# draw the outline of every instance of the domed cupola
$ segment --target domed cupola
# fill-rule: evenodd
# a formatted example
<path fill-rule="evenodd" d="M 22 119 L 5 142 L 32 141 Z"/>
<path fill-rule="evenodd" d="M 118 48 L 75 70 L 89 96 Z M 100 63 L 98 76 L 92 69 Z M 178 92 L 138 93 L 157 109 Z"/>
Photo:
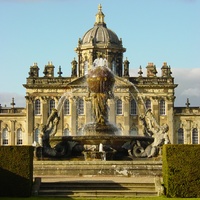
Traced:
<path fill-rule="evenodd" d="M 120 45 L 121 47 L 121 42 L 118 38 L 118 37 L 112 30 L 108 29 L 105 22 L 104 23 L 104 18 L 105 16 L 102 11 L 102 7 L 100 4 L 98 8 L 98 12 L 96 15 L 96 20 L 93 28 L 92 28 L 86 32 L 82 39 L 82 45 L 92 44 L 94 45 L 103 44 L 111 44 Z"/>
<path fill-rule="evenodd" d="M 88 30 L 84 35 L 78 42 L 78 47 L 74 50 L 77 52 L 78 56 L 78 69 L 77 73 L 79 77 L 85 75 L 93 66 L 93 62 L 99 55 L 107 60 L 108 66 L 116 75 L 121 76 L 122 76 L 123 54 L 126 50 L 127 49 L 123 48 L 122 41 L 123 40 L 119 39 L 115 32 L 107 28 L 107 26 L 104 20 L 105 15 L 102 11 L 102 7 L 103 6 L 99 5 L 95 20 L 94 27 Z"/>

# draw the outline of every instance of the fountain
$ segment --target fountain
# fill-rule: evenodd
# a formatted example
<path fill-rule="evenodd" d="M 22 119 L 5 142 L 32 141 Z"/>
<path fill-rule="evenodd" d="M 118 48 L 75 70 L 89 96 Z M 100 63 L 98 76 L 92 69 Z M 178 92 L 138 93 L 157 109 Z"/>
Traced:
<path fill-rule="evenodd" d="M 87 76 L 87 80 L 89 91 L 86 101 L 92 101 L 92 108 L 95 121 L 85 124 L 83 131 L 84 135 L 80 136 L 55 136 L 60 118 L 57 110 L 54 109 L 48 119 L 46 124 L 43 129 L 42 140 L 42 146 L 37 148 L 40 153 L 36 154 L 48 158 L 55 158 L 72 159 L 77 156 L 81 159 L 86 159 L 84 160 L 92 159 L 111 160 L 134 159 L 137 157 L 143 158 L 144 157 L 154 157 L 158 156 L 160 147 L 165 143 L 169 143 L 168 134 L 167 136 L 168 127 L 167 125 L 159 126 L 156 122 L 150 110 L 147 110 L 145 114 L 140 116 L 140 118 L 143 122 L 146 133 L 147 136 L 122 136 L 118 134 L 118 128 L 113 124 L 108 121 L 108 108 L 107 101 L 114 97 L 112 90 L 115 82 L 115 77 L 109 68 L 106 66 L 98 64 L 100 65 L 90 70 Z"/>

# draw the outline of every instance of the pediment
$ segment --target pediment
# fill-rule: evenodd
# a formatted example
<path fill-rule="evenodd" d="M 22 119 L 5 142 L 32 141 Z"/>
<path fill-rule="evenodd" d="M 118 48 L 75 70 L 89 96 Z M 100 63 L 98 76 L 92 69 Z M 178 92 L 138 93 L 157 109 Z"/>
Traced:
<path fill-rule="evenodd" d="M 68 85 L 68 86 L 73 87 L 80 87 L 87 86 L 87 78 L 85 74 L 84 76 L 82 76 L 72 80 Z"/>
<path fill-rule="evenodd" d="M 73 87 L 87 87 L 87 75 L 83 75 L 85 76 L 79 77 L 71 81 L 68 85 L 68 86 Z M 115 76 L 115 87 L 127 87 L 125 88 L 133 86 L 133 84 L 125 78 L 117 76 Z"/>
<path fill-rule="evenodd" d="M 115 76 L 115 87 L 132 87 L 133 85 L 133 83 L 132 83 L 128 80 L 125 78 L 117 76 Z"/>

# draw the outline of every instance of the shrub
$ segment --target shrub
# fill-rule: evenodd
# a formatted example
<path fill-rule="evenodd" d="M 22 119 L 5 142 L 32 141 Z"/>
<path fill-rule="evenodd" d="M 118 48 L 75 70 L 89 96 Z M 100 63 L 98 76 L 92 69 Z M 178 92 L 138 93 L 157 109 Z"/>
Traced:
<path fill-rule="evenodd" d="M 163 178 L 166 195 L 168 197 L 174 197 L 189 198 L 200 197 L 200 172 L 199 168 L 200 164 L 200 145 L 164 145 L 163 148 Z"/>
<path fill-rule="evenodd" d="M 0 187 L 1 189 L 0 196 L 21 197 L 27 197 L 31 195 L 31 192 L 33 180 L 33 147 L 29 146 L 1 146 L 0 149 Z"/>

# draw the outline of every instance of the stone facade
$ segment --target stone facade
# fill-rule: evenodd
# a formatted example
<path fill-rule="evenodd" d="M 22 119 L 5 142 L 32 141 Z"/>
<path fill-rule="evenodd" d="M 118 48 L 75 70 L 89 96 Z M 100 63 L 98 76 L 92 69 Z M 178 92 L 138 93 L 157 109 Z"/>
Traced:
<path fill-rule="evenodd" d="M 200 132 L 200 108 L 189 107 L 189 101 L 185 108 L 181 107 L 174 107 L 175 93 L 175 89 L 178 85 L 174 83 L 170 66 L 165 62 L 161 68 L 161 76 L 157 77 L 157 67 L 152 63 L 148 63 L 146 68 L 147 72 L 147 76 L 143 76 L 142 68 L 139 69 L 137 77 L 130 77 L 129 72 L 129 61 L 123 58 L 123 54 L 126 50 L 122 44 L 122 40 L 118 38 L 114 32 L 107 28 L 101 6 L 99 6 L 94 27 L 87 31 L 84 35 L 82 39 L 79 39 L 77 48 L 75 50 L 77 54 L 77 62 L 75 58 L 71 63 L 71 77 L 66 77 L 62 76 L 61 66 L 55 76 L 55 67 L 51 61 L 44 67 L 43 76 L 39 76 L 39 68 L 35 62 L 30 68 L 29 76 L 26 80 L 26 84 L 22 85 L 26 88 L 26 108 L 18 108 L 14 106 L 14 101 L 11 103 L 12 107 L 0 107 L 0 145 L 30 145 L 35 142 L 40 144 L 40 134 L 42 130 L 42 125 L 45 124 L 50 113 L 53 108 L 59 109 L 60 117 L 60 121 L 58 127 L 57 136 L 70 135 L 82 135 L 82 131 L 85 124 L 92 121 L 93 117 L 91 112 L 92 108 L 91 102 L 87 100 L 88 94 L 88 89 L 86 80 L 88 71 L 95 66 L 95 60 L 99 58 L 103 59 L 107 66 L 115 74 L 114 99 L 108 100 L 109 112 L 109 121 L 117 125 L 121 135 L 144 135 L 143 124 L 139 117 L 146 112 L 146 109 L 151 109 L 156 121 L 161 125 L 165 123 L 169 125 L 169 136 L 171 143 L 182 143 L 187 144 L 196 143 L 200 143 L 199 130 Z"/>

